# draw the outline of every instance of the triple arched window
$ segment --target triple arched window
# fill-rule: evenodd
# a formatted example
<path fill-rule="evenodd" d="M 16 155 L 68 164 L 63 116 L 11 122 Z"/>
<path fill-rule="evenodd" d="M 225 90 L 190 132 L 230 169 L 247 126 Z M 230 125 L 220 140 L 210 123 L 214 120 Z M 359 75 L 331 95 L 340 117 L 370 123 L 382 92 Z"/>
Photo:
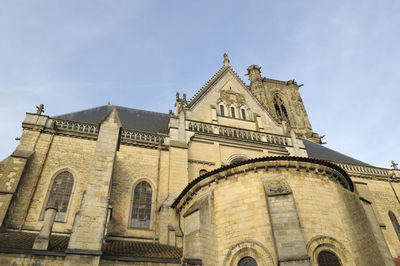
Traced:
<path fill-rule="evenodd" d="M 240 118 L 244 120 L 247 120 L 246 109 L 243 107 L 239 107 L 238 110 L 238 114 L 236 111 L 237 108 L 233 106 L 227 107 L 227 109 L 225 112 L 225 106 L 222 104 L 220 104 L 219 107 L 219 112 L 220 116 L 229 116 L 233 118 Z M 227 114 L 225 113 L 226 111 L 227 113 Z"/>
<path fill-rule="evenodd" d="M 135 228 L 148 229 L 150 228 L 151 215 L 152 193 L 152 189 L 149 183 L 145 181 L 142 181 L 136 185 L 134 189 L 133 198 L 131 217 L 130 226 Z"/>
<path fill-rule="evenodd" d="M 288 115 L 287 110 L 281 97 L 277 94 L 273 96 L 273 102 L 276 113 L 279 119 L 285 120 L 289 122 L 289 118 Z"/>
<path fill-rule="evenodd" d="M 67 171 L 63 171 L 56 176 L 53 181 L 46 206 L 50 204 L 58 206 L 58 211 L 56 214 L 55 221 L 64 221 L 67 211 L 74 183 L 74 179 L 72 174 Z"/>

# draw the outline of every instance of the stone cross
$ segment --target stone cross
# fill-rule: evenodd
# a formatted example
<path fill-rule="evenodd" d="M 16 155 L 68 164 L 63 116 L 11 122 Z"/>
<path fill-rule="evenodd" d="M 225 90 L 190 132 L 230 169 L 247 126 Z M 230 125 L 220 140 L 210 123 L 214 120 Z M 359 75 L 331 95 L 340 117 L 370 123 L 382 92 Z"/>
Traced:
<path fill-rule="evenodd" d="M 395 163 L 392 159 L 391 164 L 393 165 L 391 165 L 393 169 L 398 170 L 398 163 Z"/>
<path fill-rule="evenodd" d="M 42 104 L 38 105 L 40 106 L 36 106 L 37 109 L 36 114 L 40 114 L 39 115 L 45 112 L 44 109 L 44 105 Z"/>

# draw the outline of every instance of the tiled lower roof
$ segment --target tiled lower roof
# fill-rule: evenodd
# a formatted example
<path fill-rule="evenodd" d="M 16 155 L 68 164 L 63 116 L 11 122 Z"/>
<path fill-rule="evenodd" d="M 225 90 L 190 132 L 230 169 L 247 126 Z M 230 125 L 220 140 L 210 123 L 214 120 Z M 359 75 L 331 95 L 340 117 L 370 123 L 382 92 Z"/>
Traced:
<path fill-rule="evenodd" d="M 32 249 L 34 241 L 37 235 L 37 234 L 33 233 L 13 231 L 0 234 L 0 248 L 28 249 Z M 65 251 L 68 245 L 69 237 L 67 236 L 55 235 L 51 235 L 49 246 L 49 251 Z"/>
<path fill-rule="evenodd" d="M 107 256 L 132 256 L 133 253 L 135 257 L 141 257 L 164 258 L 180 258 L 182 255 L 182 249 L 167 245 L 160 244 L 156 243 L 146 242 L 131 241 L 119 240 L 107 240 L 105 248 L 102 253 Z"/>
<path fill-rule="evenodd" d="M 183 249 L 167 245 L 157 243 L 133 241 L 111 240 L 107 240 L 103 252 L 103 256 L 111 256 L 115 258 L 120 257 L 134 257 L 147 258 L 170 259 L 178 259 L 182 257 L 182 250 Z M 35 239 L 38 234 L 34 233 L 15 231 L 10 231 L 8 232 L 0 233 L 0 253 L 2 248 L 6 249 L 31 250 Z M 69 236 L 51 235 L 49 247 L 48 251 L 60 252 L 64 252 L 67 248 L 69 240 Z"/>

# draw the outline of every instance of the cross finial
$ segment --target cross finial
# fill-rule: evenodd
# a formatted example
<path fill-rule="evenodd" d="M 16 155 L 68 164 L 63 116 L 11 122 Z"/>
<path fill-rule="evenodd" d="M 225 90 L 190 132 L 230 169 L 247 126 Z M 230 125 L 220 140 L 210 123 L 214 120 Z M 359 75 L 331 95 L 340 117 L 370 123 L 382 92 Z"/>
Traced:
<path fill-rule="evenodd" d="M 398 163 L 395 163 L 392 159 L 391 164 L 393 165 L 391 165 L 393 169 L 398 170 Z"/>
<path fill-rule="evenodd" d="M 36 106 L 37 109 L 36 114 L 39 114 L 40 115 L 45 112 L 44 109 L 44 105 L 42 104 L 38 105 L 40 106 Z"/>
<path fill-rule="evenodd" d="M 229 66 L 229 61 L 230 63 L 228 56 L 228 54 L 226 53 L 224 53 L 224 66 Z"/>

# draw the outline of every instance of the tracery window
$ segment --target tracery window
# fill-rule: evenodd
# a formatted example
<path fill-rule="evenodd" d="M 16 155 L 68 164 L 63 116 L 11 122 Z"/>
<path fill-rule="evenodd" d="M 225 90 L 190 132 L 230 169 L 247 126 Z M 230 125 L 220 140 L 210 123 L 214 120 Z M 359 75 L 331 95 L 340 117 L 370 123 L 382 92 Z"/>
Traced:
<path fill-rule="evenodd" d="M 318 254 L 318 265 L 321 266 L 341 266 L 341 264 L 338 258 L 334 253 L 324 250 Z"/>
<path fill-rule="evenodd" d="M 241 109 L 242 119 L 245 120 L 246 120 L 246 113 L 244 109 Z"/>
<path fill-rule="evenodd" d="M 220 105 L 220 114 L 221 116 L 225 116 L 225 109 L 223 105 Z"/>
<path fill-rule="evenodd" d="M 247 256 L 243 258 L 239 261 L 238 266 L 257 266 L 257 262 L 251 257 Z"/>
<path fill-rule="evenodd" d="M 398 221 L 395 215 L 392 211 L 389 211 L 388 214 L 389 216 L 396 233 L 399 240 L 400 240 L 400 226 Z"/>
<path fill-rule="evenodd" d="M 57 214 L 56 212 L 55 221 L 64 221 L 68 207 L 69 202 L 74 182 L 74 179 L 71 173 L 67 171 L 64 171 L 57 175 L 54 179 L 50 192 L 47 203 L 47 205 L 51 204 L 55 204 L 59 208 Z"/>
<path fill-rule="evenodd" d="M 233 118 L 237 117 L 235 115 L 235 108 L 233 107 L 229 108 L 231 109 L 231 117 Z"/>
<path fill-rule="evenodd" d="M 131 221 L 130 226 L 137 228 L 149 229 L 150 227 L 151 210 L 152 194 L 152 189 L 150 185 L 146 181 L 142 181 L 136 185 L 134 191 L 132 208 Z"/>
<path fill-rule="evenodd" d="M 274 107 L 278 117 L 289 122 L 289 120 L 286 108 L 282 99 L 279 95 L 275 95 L 273 98 Z"/>

